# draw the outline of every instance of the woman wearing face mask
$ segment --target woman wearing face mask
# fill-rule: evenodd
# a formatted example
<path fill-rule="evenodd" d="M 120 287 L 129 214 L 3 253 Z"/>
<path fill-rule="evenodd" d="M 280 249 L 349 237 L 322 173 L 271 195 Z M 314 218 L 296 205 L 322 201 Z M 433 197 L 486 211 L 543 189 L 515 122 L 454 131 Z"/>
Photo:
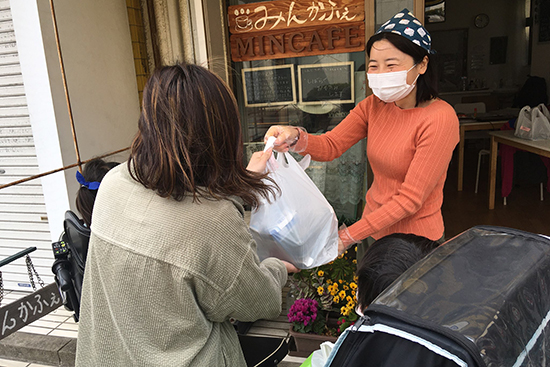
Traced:
<path fill-rule="evenodd" d="M 358 247 L 358 260 L 366 247 L 375 240 L 393 233 L 411 233 L 440 242 L 444 242 L 444 226 L 441 210 L 443 198 L 443 188 L 449 163 L 454 149 L 459 140 L 459 123 L 454 109 L 447 103 L 437 98 L 437 79 L 431 56 L 431 39 L 425 28 L 406 8 L 384 24 L 367 42 L 366 51 L 369 56 L 367 74 L 369 85 L 374 94 L 359 103 L 342 122 L 332 130 L 322 135 L 311 135 L 301 128 L 286 126 L 272 126 L 265 135 L 265 139 L 271 136 L 277 137 L 274 149 L 278 151 L 292 150 L 301 154 L 310 154 L 314 161 L 330 161 L 338 157 L 360 140 L 367 137 L 367 156 L 374 174 L 374 180 L 366 195 L 365 208 L 361 219 L 349 227 L 340 229 L 340 252 L 353 244 L 363 242 Z"/>

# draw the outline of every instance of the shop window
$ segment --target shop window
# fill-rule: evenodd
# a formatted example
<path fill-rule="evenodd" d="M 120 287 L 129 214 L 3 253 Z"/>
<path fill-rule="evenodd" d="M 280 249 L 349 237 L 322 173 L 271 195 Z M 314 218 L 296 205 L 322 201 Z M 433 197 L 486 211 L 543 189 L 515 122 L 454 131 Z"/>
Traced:
<path fill-rule="evenodd" d="M 338 124 L 358 102 L 365 98 L 365 52 L 356 52 L 272 59 L 232 62 L 233 84 L 240 111 L 245 142 L 261 142 L 266 131 L 271 125 L 280 124 L 302 126 L 310 132 L 317 133 L 326 132 Z M 236 18 L 236 26 L 243 29 L 252 25 L 246 14 Z M 228 5 L 239 5 L 255 3 L 256 1 L 238 2 L 234 0 Z M 280 47 L 276 42 L 271 47 Z"/>
<path fill-rule="evenodd" d="M 356 105 L 366 97 L 365 51 L 311 55 L 296 57 L 242 61 L 232 61 L 233 87 L 239 108 L 247 157 L 254 151 L 263 149 L 263 137 L 270 126 L 278 124 L 305 127 L 309 133 L 323 133 L 330 130 L 343 120 Z M 356 219 L 361 211 L 365 192 L 366 172 L 366 142 L 362 141 L 346 152 L 343 156 L 332 162 L 312 162 L 307 172 L 333 206 L 338 216 L 343 216 L 350 219 Z M 246 16 L 246 11 L 243 15 L 235 14 L 235 26 L 244 29 L 252 27 L 252 23 Z M 276 42 L 282 38 L 276 38 L 269 47 L 284 47 Z M 364 28 L 361 28 L 361 48 L 364 49 Z M 233 1 L 228 5 L 240 5 L 254 3 Z M 239 44 L 242 49 L 248 48 L 246 39 Z M 295 31 L 306 33 L 310 28 Z M 282 42 L 287 42 L 285 37 Z"/>
<path fill-rule="evenodd" d="M 285 124 L 305 127 L 308 132 L 321 133 L 330 130 L 340 122 L 358 102 L 365 98 L 365 56 L 363 51 L 354 53 L 326 55 L 281 59 L 238 62 L 233 64 L 235 75 L 235 92 L 239 104 L 246 142 L 263 141 L 263 137 L 270 125 Z M 273 98 L 261 98 L 270 94 Z M 264 77 L 260 74 L 264 70 Z"/>
<path fill-rule="evenodd" d="M 414 4 L 415 0 L 375 0 L 375 22 L 376 24 L 375 29 L 377 29 L 385 22 L 392 17 L 401 10 L 406 8 L 414 12 Z M 426 4 L 430 3 L 430 1 L 426 0 Z"/>

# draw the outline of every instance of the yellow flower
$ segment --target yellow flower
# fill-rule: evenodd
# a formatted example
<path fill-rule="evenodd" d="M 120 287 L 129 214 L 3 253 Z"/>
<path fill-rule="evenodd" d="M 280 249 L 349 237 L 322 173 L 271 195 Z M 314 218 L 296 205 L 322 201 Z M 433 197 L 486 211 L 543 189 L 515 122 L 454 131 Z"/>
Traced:
<path fill-rule="evenodd" d="M 351 295 L 355 297 L 356 295 L 356 291 L 352 291 L 351 293 L 353 294 Z"/>
<path fill-rule="evenodd" d="M 318 272 L 318 276 L 322 276 L 321 277 L 324 275 L 324 271 L 320 270 Z"/>
<path fill-rule="evenodd" d="M 353 264 L 357 264 L 357 260 L 355 259 L 353 259 L 352 262 Z"/>
<path fill-rule="evenodd" d="M 349 308 L 344 308 L 344 310 L 340 313 L 343 313 L 341 314 L 345 316 L 349 315 L 350 311 Z"/>
<path fill-rule="evenodd" d="M 344 290 L 348 290 L 350 288 L 348 286 L 344 284 L 343 287 Z"/>
<path fill-rule="evenodd" d="M 344 305 L 342 308 L 341 306 L 341 310 L 340 308 L 342 314 L 345 312 L 346 308 Z"/>
<path fill-rule="evenodd" d="M 324 291 L 324 288 L 321 286 L 320 285 L 317 289 L 317 293 L 320 295 L 323 295 Z"/>
<path fill-rule="evenodd" d="M 332 280 L 329 279 L 326 281 L 328 285 L 332 284 Z"/>
<path fill-rule="evenodd" d="M 357 282 L 358 280 L 358 276 L 356 275 L 355 274 L 353 278 L 354 282 Z"/>
<path fill-rule="evenodd" d="M 353 300 L 351 296 L 347 296 L 346 299 L 348 302 L 353 302 Z"/>
<path fill-rule="evenodd" d="M 340 301 L 339 297 L 337 296 L 336 295 L 333 299 L 334 304 L 335 303 L 339 303 Z"/>
<path fill-rule="evenodd" d="M 341 299 L 343 299 L 347 296 L 346 295 L 345 291 L 340 291 L 339 294 L 338 294 Z"/>
<path fill-rule="evenodd" d="M 340 279 L 337 281 L 341 284 L 344 282 L 342 281 L 344 280 Z"/>
<path fill-rule="evenodd" d="M 358 289 L 357 288 L 357 284 L 353 282 L 351 282 L 350 285 L 349 285 L 352 290 Z"/>

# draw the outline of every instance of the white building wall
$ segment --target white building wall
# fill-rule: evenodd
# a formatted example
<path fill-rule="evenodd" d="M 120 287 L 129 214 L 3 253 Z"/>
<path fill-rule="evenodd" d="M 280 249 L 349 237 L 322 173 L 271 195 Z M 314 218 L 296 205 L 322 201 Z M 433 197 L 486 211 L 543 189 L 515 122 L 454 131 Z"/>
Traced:
<path fill-rule="evenodd" d="M 126 0 L 54 0 L 59 36 L 81 160 L 86 160 L 102 154 L 129 146 L 137 130 L 137 122 L 139 115 L 139 104 L 136 78 L 126 4 Z M 37 2 L 45 54 L 51 89 L 63 164 L 68 165 L 76 162 L 75 152 L 61 75 L 55 40 L 49 1 L 17 0 Z M 74 209 L 74 200 L 78 185 L 75 178 L 76 168 L 65 171 L 70 206 Z M 119 161 L 126 159 L 127 153 L 115 158 Z"/>
<path fill-rule="evenodd" d="M 3 115 L 11 122 L 7 130 L 0 124 L 0 171 L 4 163 L 6 174 L 0 176 L 0 184 L 76 163 L 76 156 L 62 80 L 49 1 L 25 0 L 11 0 L 13 22 L 4 19 L 10 10 L 10 1 L 0 0 L 0 75 L 0 98 L 0 120 Z M 139 106 L 136 79 L 126 5 L 125 0 L 55 0 L 58 29 L 81 160 L 85 160 L 129 146 L 136 131 Z M 51 269 L 53 258 L 50 243 L 60 237 L 65 210 L 70 208 L 76 211 L 74 201 L 78 185 L 75 179 L 76 168 L 65 171 L 0 191 L 0 214 L 5 214 L 0 220 L 0 260 L 30 246 L 36 246 L 39 250 L 31 254 L 35 267 L 46 283 L 52 282 Z M 2 268 L 6 289 L 24 289 L 29 283 L 23 258 Z M 19 217 L 25 219 L 25 223 L 1 219 Z M 126 160 L 127 152 L 110 159 Z"/>
<path fill-rule="evenodd" d="M 52 97 L 40 27 L 37 7 L 34 1 L 26 0 L 22 1 L 12 1 L 12 11 L 20 61 L 33 135 L 36 148 L 39 167 L 39 172 L 45 172 L 63 167 L 59 138 L 57 129 Z M 63 229 L 62 223 L 65 211 L 69 209 L 68 193 L 64 175 L 60 172 L 42 178 L 44 193 L 52 238 L 52 241 L 56 240 Z"/>
<path fill-rule="evenodd" d="M 36 145 L 40 145 L 44 139 L 39 138 L 33 131 L 24 83 L 23 68 L 14 29 L 14 22 L 9 0 L 0 0 L 0 7 L 0 173 L 0 184 L 6 184 L 39 173 L 41 169 L 37 155 Z M 44 275 L 43 280 L 49 282 L 53 281 L 50 270 L 52 257 L 50 248 L 51 238 L 42 180 L 38 179 L 0 190 L 0 259 L 4 259 L 30 247 L 36 247 L 37 251 L 30 255 L 39 274 Z M 0 268 L 5 289 L 32 290 L 28 277 L 24 258 L 20 258 Z M 44 120 L 49 119 L 44 115 Z"/>

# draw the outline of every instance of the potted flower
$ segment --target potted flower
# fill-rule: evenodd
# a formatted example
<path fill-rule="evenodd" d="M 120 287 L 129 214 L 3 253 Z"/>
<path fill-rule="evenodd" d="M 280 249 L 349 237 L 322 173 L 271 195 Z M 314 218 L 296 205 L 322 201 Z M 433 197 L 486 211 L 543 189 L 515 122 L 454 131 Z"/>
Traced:
<path fill-rule="evenodd" d="M 319 304 L 315 299 L 309 298 L 300 298 L 295 301 L 288 313 L 288 319 L 291 324 L 290 334 L 293 336 L 297 351 L 296 355 L 306 357 L 313 351 L 319 348 L 321 343 L 328 340 L 335 341 L 335 336 L 326 335 L 327 326 L 327 322 L 322 310 L 319 308 Z"/>
<path fill-rule="evenodd" d="M 357 262 L 355 258 L 356 251 L 355 247 L 347 251 L 332 262 L 316 268 L 301 271 L 290 278 L 290 297 L 296 299 L 288 312 L 288 318 L 291 325 L 291 333 L 296 343 L 297 351 L 294 355 L 307 356 L 317 349 L 322 342 L 328 340 L 335 341 L 340 334 L 357 320 L 358 316 L 355 312 L 356 303 L 357 279 L 355 272 Z M 305 339 L 310 341 L 304 343 Z"/>
<path fill-rule="evenodd" d="M 301 299 L 298 299 L 291 307 L 288 314 L 288 319 L 293 325 L 293 330 L 302 333 L 308 333 L 312 332 L 317 334 L 321 333 L 325 325 L 325 321 L 318 311 L 318 305 L 317 301 L 309 298 L 305 298 Z"/>

